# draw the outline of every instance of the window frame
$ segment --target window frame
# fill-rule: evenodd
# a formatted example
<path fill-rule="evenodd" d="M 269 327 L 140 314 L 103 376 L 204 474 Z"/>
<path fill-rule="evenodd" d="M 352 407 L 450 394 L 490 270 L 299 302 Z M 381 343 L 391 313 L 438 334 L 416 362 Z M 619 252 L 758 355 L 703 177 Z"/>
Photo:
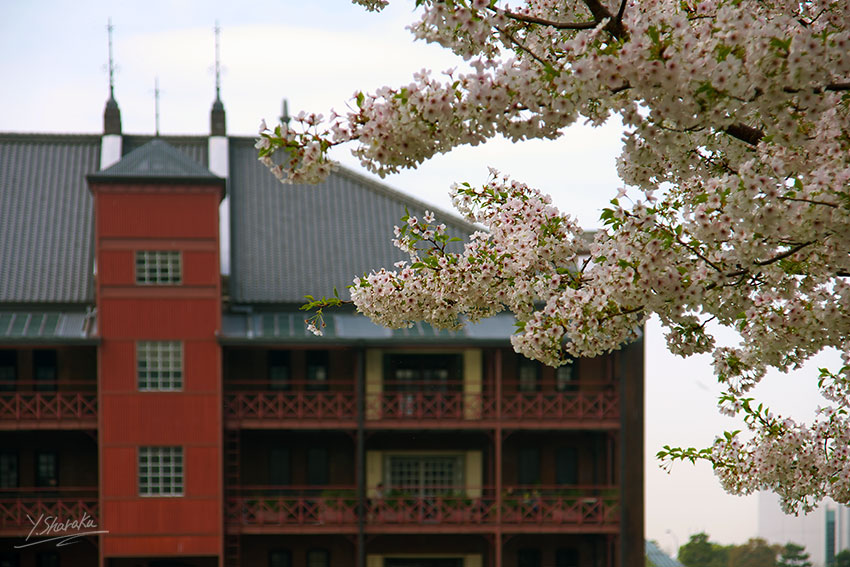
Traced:
<path fill-rule="evenodd" d="M 409 352 L 388 352 L 383 355 L 383 381 L 388 392 L 437 392 L 460 391 L 464 383 L 464 352 L 439 352 L 429 353 Z"/>
<path fill-rule="evenodd" d="M 307 391 L 325 391 L 329 390 L 330 367 L 330 358 L 329 351 L 325 350 L 308 350 L 305 355 L 306 387 Z"/>
<path fill-rule="evenodd" d="M 392 491 L 414 492 L 416 497 L 428 497 L 466 492 L 466 454 L 454 452 L 424 453 L 406 452 L 385 453 L 383 467 L 384 474 L 382 481 L 387 490 Z M 449 460 L 454 462 L 453 480 L 445 485 L 440 484 L 430 485 L 426 483 L 426 461 L 438 459 Z M 405 483 L 394 482 L 393 475 L 393 462 L 396 459 L 414 460 L 418 461 L 417 481 L 415 486 Z"/>
<path fill-rule="evenodd" d="M 311 548 L 306 551 L 305 563 L 307 567 L 330 567 L 330 553 L 328 549 L 324 548 Z M 324 557 L 320 565 L 315 565 L 311 563 L 312 556 L 317 555 L 315 554 L 319 554 Z"/>
<path fill-rule="evenodd" d="M 146 498 L 154 498 L 163 497 L 168 498 L 185 496 L 185 466 L 184 451 L 182 446 L 139 446 L 137 454 L 137 472 L 138 496 Z M 172 472 L 168 474 L 161 470 L 155 473 L 151 468 L 155 465 L 151 462 L 154 457 L 160 461 L 156 465 L 162 470 L 163 466 L 163 458 L 167 457 L 171 461 L 170 466 Z M 143 464 L 143 460 L 147 460 L 147 464 Z M 179 467 L 179 471 L 172 470 Z M 159 481 L 153 484 L 154 479 Z M 162 489 L 168 487 L 167 491 Z"/>
<path fill-rule="evenodd" d="M 518 392 L 527 394 L 540 392 L 541 388 L 541 382 L 542 366 L 539 362 L 529 359 L 522 355 L 517 354 L 518 360 L 516 373 L 517 381 L 516 387 Z"/>
<path fill-rule="evenodd" d="M 20 461 L 19 452 L 16 450 L 2 450 L 0 453 L 0 488 L 10 489 L 20 487 Z M 13 473 L 12 483 L 5 482 L 6 471 L 2 462 L 8 458 L 13 467 L 12 475 Z"/>
<path fill-rule="evenodd" d="M 269 350 L 267 354 L 267 370 L 268 386 L 269 390 L 278 391 L 287 391 L 292 389 L 292 359 L 291 352 L 287 350 Z"/>
<path fill-rule="evenodd" d="M 143 340 L 145 341 L 136 341 L 136 369 L 137 387 L 139 391 L 148 392 L 173 392 L 182 391 L 184 386 L 184 345 L 182 341 Z M 156 373 L 155 378 L 148 375 L 152 373 Z M 167 361 L 168 367 L 163 367 Z M 167 378 L 162 374 L 167 373 Z M 141 368 L 144 362 L 145 367 Z M 152 366 L 153 361 L 156 365 Z M 144 378 L 143 373 L 147 374 Z"/>
<path fill-rule="evenodd" d="M 555 387 L 556 391 L 561 393 L 566 392 L 572 392 L 578 390 L 578 367 L 577 360 L 571 358 L 564 364 L 555 369 Z M 568 370 L 569 374 L 565 376 Z"/>
<path fill-rule="evenodd" d="M 170 286 L 183 285 L 183 265 L 182 250 L 136 250 L 134 257 L 134 275 L 136 285 L 147 286 Z M 171 272 L 176 271 L 176 276 Z"/>
<path fill-rule="evenodd" d="M 0 349 L 0 391 L 16 391 L 18 378 L 18 351 L 13 349 Z M 9 374 L 5 378 L 3 374 Z"/>
<path fill-rule="evenodd" d="M 531 446 L 525 446 L 519 448 L 517 452 L 517 483 L 521 486 L 533 486 L 541 483 L 541 452 L 539 447 Z M 533 471 L 534 475 L 528 472 Z M 530 477 L 535 477 L 531 481 Z"/>
<path fill-rule="evenodd" d="M 59 455 L 54 451 L 36 451 L 34 457 L 34 463 L 35 483 L 36 487 L 45 488 L 55 487 L 59 486 Z M 41 459 L 42 457 L 49 458 L 52 462 L 50 474 L 43 476 L 42 473 L 43 472 Z"/>
<path fill-rule="evenodd" d="M 292 553 L 290 549 L 282 548 L 280 549 L 273 549 L 268 551 L 268 563 L 269 567 L 281 567 L 281 562 L 274 558 L 278 557 L 283 559 L 281 559 L 283 567 L 292 567 Z"/>
<path fill-rule="evenodd" d="M 37 349 L 33 351 L 33 366 L 32 373 L 34 391 L 56 391 L 57 387 L 59 371 L 58 356 L 57 350 L 53 349 Z M 49 371 L 47 375 L 41 373 L 45 371 Z"/>

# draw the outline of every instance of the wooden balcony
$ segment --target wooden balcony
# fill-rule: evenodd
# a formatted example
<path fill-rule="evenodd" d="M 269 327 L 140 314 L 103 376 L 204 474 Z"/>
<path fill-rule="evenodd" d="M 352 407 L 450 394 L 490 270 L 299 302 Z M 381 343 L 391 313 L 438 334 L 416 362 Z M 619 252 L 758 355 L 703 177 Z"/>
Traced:
<path fill-rule="evenodd" d="M 506 392 L 500 397 L 490 392 L 472 393 L 457 391 L 415 391 L 366 393 L 364 424 L 369 429 L 395 428 L 420 428 L 473 429 L 493 426 L 498 423 L 514 428 L 608 429 L 619 427 L 619 397 L 615 391 L 590 390 L 567 392 Z M 357 400 L 353 388 L 341 389 L 320 392 L 303 390 L 225 392 L 224 414 L 230 428 L 354 428 L 357 421 Z"/>
<path fill-rule="evenodd" d="M 24 537 L 33 532 L 33 537 L 60 537 L 66 535 L 97 530 L 98 498 L 96 487 L 74 488 L 52 488 L 47 489 L 37 488 L 0 489 L 0 536 Z"/>
<path fill-rule="evenodd" d="M 362 506 L 366 533 L 488 533 L 499 527 L 502 531 L 517 533 L 616 533 L 619 525 L 619 504 L 616 488 L 594 487 L 506 488 L 499 499 L 494 488 L 454 488 L 443 491 L 430 487 L 437 494 L 427 495 L 393 490 L 385 497 L 368 499 Z M 259 487 L 235 489 L 227 499 L 226 520 L 230 533 L 258 534 L 271 533 L 353 533 L 359 525 L 357 491 L 352 487 L 325 489 L 318 487 L 296 488 L 279 488 Z"/>
<path fill-rule="evenodd" d="M 13 391 L 0 391 L 0 430 L 75 429 L 95 429 L 97 425 L 97 400 L 96 385 L 91 382 L 83 383 L 61 383 L 61 389 L 43 389 L 54 384 L 37 383 L 17 384 L 28 389 Z"/>
<path fill-rule="evenodd" d="M 227 499 L 225 511 L 229 531 L 248 534 L 261 533 L 277 533 L 292 531 L 300 533 L 320 533 L 331 532 L 335 533 L 356 532 L 358 525 L 356 490 L 352 487 L 258 487 L 231 489 Z"/>
<path fill-rule="evenodd" d="M 352 384 L 334 385 L 334 390 L 323 390 L 309 389 L 308 384 L 299 384 L 288 390 L 268 390 L 268 383 L 255 383 L 255 388 L 235 392 L 227 390 L 224 395 L 224 416 L 228 426 L 232 428 L 239 427 L 257 429 L 282 427 L 291 428 L 349 428 L 356 426 L 356 401 Z"/>

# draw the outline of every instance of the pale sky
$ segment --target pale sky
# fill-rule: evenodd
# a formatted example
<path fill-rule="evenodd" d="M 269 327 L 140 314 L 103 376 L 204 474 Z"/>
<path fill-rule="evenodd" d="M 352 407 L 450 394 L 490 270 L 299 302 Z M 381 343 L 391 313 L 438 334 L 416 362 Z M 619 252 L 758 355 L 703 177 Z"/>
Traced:
<path fill-rule="evenodd" d="M 114 54 L 117 67 L 115 95 L 121 110 L 124 134 L 154 133 L 154 80 L 158 77 L 160 92 L 160 129 L 162 134 L 208 134 L 209 114 L 214 97 L 214 23 L 221 25 L 222 91 L 229 135 L 255 135 L 260 119 L 273 120 L 280 114 L 282 97 L 288 98 L 290 113 L 343 111 L 355 90 L 373 91 L 382 85 L 402 86 L 423 66 L 438 71 L 463 64 L 437 47 L 415 42 L 404 27 L 412 22 L 412 2 L 399 2 L 377 16 L 341 0 L 286 0 L 257 3 L 187 0 L 132 2 L 82 0 L 78 2 L 0 0 L 0 132 L 101 133 L 104 104 L 108 96 L 106 23 L 111 16 L 114 27 Z M 654 320 L 647 328 L 646 357 L 646 534 L 669 552 L 701 530 L 720 543 L 740 543 L 756 535 L 756 496 L 736 497 L 723 493 L 708 466 L 677 465 L 669 475 L 659 470 L 653 454 L 664 444 L 706 447 L 721 430 L 739 428 L 736 422 L 718 415 L 715 404 L 719 391 L 706 357 L 683 360 L 667 354 L 659 325 Z M 453 181 L 485 182 L 489 165 L 551 194 L 560 209 L 573 214 L 587 228 L 598 227 L 599 212 L 618 191 L 615 159 L 620 150 L 620 124 L 610 124 L 601 128 L 573 127 L 560 140 L 512 145 L 500 139 L 476 148 L 462 148 L 429 161 L 417 170 L 385 178 L 383 182 L 445 210 L 451 210 L 447 189 Z M 770 378 L 761 390 L 783 415 L 808 416 L 818 402 L 815 385 L 818 364 L 809 364 L 806 371 Z M 357 161 L 343 149 L 333 157 L 356 168 Z"/>

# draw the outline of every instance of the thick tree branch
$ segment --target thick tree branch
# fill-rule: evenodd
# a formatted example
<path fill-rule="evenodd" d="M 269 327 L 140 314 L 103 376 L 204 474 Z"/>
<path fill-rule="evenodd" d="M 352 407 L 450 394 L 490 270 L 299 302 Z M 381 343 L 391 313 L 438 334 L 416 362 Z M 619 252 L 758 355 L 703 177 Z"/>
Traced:
<path fill-rule="evenodd" d="M 531 15 L 518 13 L 495 7 L 489 8 L 499 14 L 519 22 L 545 26 L 560 30 L 587 30 L 595 28 L 605 19 L 610 19 L 604 28 L 617 39 L 625 39 L 629 36 L 622 22 L 622 17 L 625 10 L 626 0 L 623 0 L 616 18 L 599 0 L 584 0 L 585 4 L 593 16 L 593 20 L 585 22 L 560 22 Z"/>
<path fill-rule="evenodd" d="M 608 9 L 598 0 L 584 0 L 584 4 L 590 11 L 597 23 L 609 18 L 605 28 L 613 37 L 619 40 L 624 40 L 628 38 L 628 34 L 626 28 L 619 19 L 614 17 Z"/>
<path fill-rule="evenodd" d="M 593 29 L 598 25 L 598 21 L 578 22 L 559 22 L 525 14 L 521 14 L 494 7 L 491 7 L 492 10 L 508 18 L 522 22 L 550 27 L 561 30 L 582 30 Z"/>
<path fill-rule="evenodd" d="M 781 200 L 800 202 L 807 203 L 815 205 L 819 205 L 826 206 L 832 208 L 839 208 L 839 206 L 833 203 L 808 199 L 795 198 L 789 197 L 780 197 Z"/>
<path fill-rule="evenodd" d="M 728 126 L 724 131 L 731 136 L 750 145 L 756 146 L 764 136 L 764 132 L 762 130 L 739 123 Z"/>

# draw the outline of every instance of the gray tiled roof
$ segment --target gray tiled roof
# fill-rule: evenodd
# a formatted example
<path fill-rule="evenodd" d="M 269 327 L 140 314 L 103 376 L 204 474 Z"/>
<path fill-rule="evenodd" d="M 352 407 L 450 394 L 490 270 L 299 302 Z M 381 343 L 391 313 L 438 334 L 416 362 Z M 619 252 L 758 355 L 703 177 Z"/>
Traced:
<path fill-rule="evenodd" d="M 183 182 L 192 181 L 217 181 L 221 179 L 212 173 L 204 166 L 160 138 L 155 138 L 147 143 L 127 153 L 116 163 L 107 168 L 89 176 L 90 180 L 115 180 L 148 179 L 178 180 Z"/>
<path fill-rule="evenodd" d="M 208 138 L 205 136 L 165 136 L 161 138 L 195 162 L 205 167 L 209 167 L 208 158 Z M 129 153 L 155 139 L 155 136 L 133 135 L 124 135 L 122 141 L 122 154 L 126 156 Z"/>
<path fill-rule="evenodd" d="M 283 186 L 257 161 L 253 138 L 231 138 L 232 237 L 231 296 L 236 303 L 301 304 L 305 295 L 330 295 L 336 286 L 342 294 L 353 277 L 375 268 L 388 267 L 405 256 L 391 244 L 392 228 L 408 208 L 412 214 L 421 214 L 429 206 L 342 167 L 328 181 L 316 187 Z M 207 170 L 207 138 L 203 136 L 166 137 L 159 141 L 149 136 L 123 136 L 123 159 L 99 173 L 100 136 L 0 134 L 0 303 L 93 303 L 93 249 L 92 200 L 86 184 L 86 175 L 96 179 L 145 177 L 152 174 L 212 181 L 218 179 Z M 457 217 L 437 214 L 458 237 L 474 229 Z M 151 158 L 161 159 L 158 169 Z"/>
<path fill-rule="evenodd" d="M 13 134 L 0 136 L 0 303 L 91 303 L 93 299 L 92 248 L 93 225 L 92 200 L 84 175 L 97 170 L 100 153 L 100 136 L 93 136 Z"/>
<path fill-rule="evenodd" d="M 428 206 L 410 197 L 344 168 L 333 173 L 328 180 L 314 187 L 280 184 L 257 159 L 253 139 L 231 138 L 231 249 L 232 253 L 230 291 L 232 299 L 238 303 L 303 303 L 305 295 L 330 296 L 336 286 L 342 296 L 354 277 L 377 268 L 388 267 L 407 257 L 392 244 L 393 226 L 399 224 L 407 205 L 411 214 L 421 215 Z M 451 233 L 458 236 L 469 234 L 475 227 L 455 217 L 437 213 L 438 219 L 446 223 Z"/>

